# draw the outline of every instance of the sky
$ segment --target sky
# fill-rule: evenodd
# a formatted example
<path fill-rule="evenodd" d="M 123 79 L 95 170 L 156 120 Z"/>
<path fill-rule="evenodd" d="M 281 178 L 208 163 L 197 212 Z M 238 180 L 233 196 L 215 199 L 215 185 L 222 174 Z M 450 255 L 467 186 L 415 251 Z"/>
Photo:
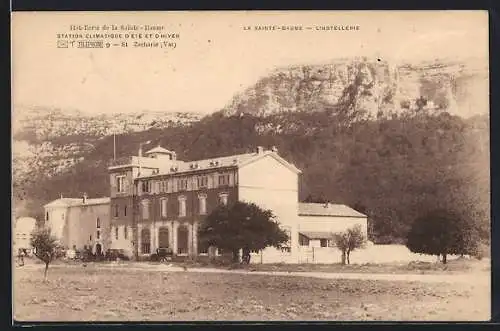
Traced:
<path fill-rule="evenodd" d="M 478 59 L 488 65 L 488 17 L 486 11 L 464 12 L 448 11 L 426 12 L 300 12 L 202 12 L 179 12 L 175 13 L 145 12 L 114 13 L 22 12 L 12 13 L 12 89 L 13 111 L 32 106 L 80 110 L 87 113 L 153 111 L 180 111 L 209 113 L 220 110 L 237 93 L 252 85 L 275 68 L 299 64 L 323 64 L 340 57 L 364 56 L 385 59 L 393 63 L 414 62 L 439 58 L 464 59 Z M 71 48 L 57 48 L 57 34 L 69 33 L 70 24 L 91 25 L 115 24 L 160 25 L 164 27 L 163 33 L 179 33 L 175 49 L 134 48 L 132 39 L 128 39 L 128 48 L 89 49 Z M 313 30 L 297 31 L 245 31 L 243 26 L 280 25 L 311 26 Z M 315 26 L 358 25 L 359 31 L 315 31 Z M 79 31 L 83 34 L 104 31 Z M 127 31 L 109 31 L 123 34 Z"/>

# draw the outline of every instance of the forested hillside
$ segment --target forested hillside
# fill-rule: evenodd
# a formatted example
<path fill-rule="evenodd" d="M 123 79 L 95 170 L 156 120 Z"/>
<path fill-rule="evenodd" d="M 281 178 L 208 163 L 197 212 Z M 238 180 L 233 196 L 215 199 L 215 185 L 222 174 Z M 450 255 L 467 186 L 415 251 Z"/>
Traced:
<path fill-rule="evenodd" d="M 190 160 L 246 152 L 260 145 L 267 147 L 277 146 L 282 156 L 303 170 L 300 193 L 301 201 L 311 196 L 357 207 L 369 215 L 375 231 L 376 242 L 393 242 L 404 237 L 411 222 L 422 212 L 437 206 L 454 209 L 478 223 L 485 239 L 489 234 L 489 123 L 487 115 L 465 119 L 444 113 L 437 114 L 406 112 L 384 118 L 353 121 L 332 108 L 310 113 L 281 113 L 257 117 L 246 114 L 231 116 L 216 113 L 188 126 L 156 129 L 117 136 L 117 156 L 136 155 L 139 143 L 149 140 L 177 152 L 179 159 Z M 20 214 L 40 215 L 42 204 L 59 197 L 61 193 L 65 196 L 79 196 L 85 191 L 91 196 L 107 196 L 109 192 L 106 164 L 113 154 L 113 138 L 107 137 L 96 142 L 95 148 L 87 153 L 84 160 L 63 173 L 50 178 L 33 176 L 21 183 L 17 183 L 14 192 Z"/>

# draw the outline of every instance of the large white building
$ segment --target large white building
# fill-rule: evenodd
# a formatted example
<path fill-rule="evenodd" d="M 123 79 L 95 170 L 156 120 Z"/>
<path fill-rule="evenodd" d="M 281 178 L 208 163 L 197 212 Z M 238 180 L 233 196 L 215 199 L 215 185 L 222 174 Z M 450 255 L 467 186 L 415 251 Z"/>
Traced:
<path fill-rule="evenodd" d="M 89 247 L 95 252 L 105 252 L 110 246 L 110 219 L 109 215 L 110 207 L 109 203 L 110 199 L 106 197 L 90 199 L 85 194 L 80 198 L 60 198 L 49 203 L 44 206 L 45 212 L 45 226 L 50 227 L 52 234 L 59 238 L 60 244 L 69 249 L 76 249 L 80 250 Z"/>

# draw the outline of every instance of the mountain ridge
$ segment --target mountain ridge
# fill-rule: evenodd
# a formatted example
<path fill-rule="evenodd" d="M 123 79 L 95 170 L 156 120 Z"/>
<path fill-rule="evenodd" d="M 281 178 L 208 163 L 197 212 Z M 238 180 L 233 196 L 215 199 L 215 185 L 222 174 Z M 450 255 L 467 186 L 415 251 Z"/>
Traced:
<path fill-rule="evenodd" d="M 335 59 L 326 64 L 300 65 L 276 68 L 253 85 L 236 94 L 222 110 L 225 115 L 247 113 L 259 116 L 267 116 L 274 113 L 294 111 L 314 111 L 320 109 L 325 105 L 338 105 L 351 87 L 357 89 L 355 107 L 363 109 L 369 117 L 388 116 L 402 108 L 416 108 L 415 102 L 424 97 L 427 108 L 437 111 L 445 111 L 464 116 L 474 108 L 474 113 L 484 113 L 488 111 L 488 69 L 486 64 L 478 59 L 471 59 L 466 61 L 437 59 L 418 63 L 394 63 L 385 60 L 360 57 Z M 469 88 L 474 91 L 467 94 Z"/>

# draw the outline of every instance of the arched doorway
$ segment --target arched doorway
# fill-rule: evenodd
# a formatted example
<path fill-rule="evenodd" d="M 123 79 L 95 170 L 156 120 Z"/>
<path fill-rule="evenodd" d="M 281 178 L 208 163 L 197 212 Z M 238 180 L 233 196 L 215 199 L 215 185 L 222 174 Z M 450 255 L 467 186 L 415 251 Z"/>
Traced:
<path fill-rule="evenodd" d="M 188 252 L 188 228 L 184 225 L 180 225 L 177 230 L 177 242 L 178 254 L 187 254 Z"/>
<path fill-rule="evenodd" d="M 102 255 L 102 248 L 101 244 L 97 243 L 95 247 L 95 254 L 98 256 Z"/>
<path fill-rule="evenodd" d="M 167 227 L 160 227 L 159 230 L 158 239 L 159 243 L 158 241 L 159 248 L 168 248 L 169 246 L 169 231 Z"/>
<path fill-rule="evenodd" d="M 141 231 L 141 253 L 144 254 L 150 254 L 151 252 L 151 237 L 150 230 L 147 228 L 143 228 Z"/>

